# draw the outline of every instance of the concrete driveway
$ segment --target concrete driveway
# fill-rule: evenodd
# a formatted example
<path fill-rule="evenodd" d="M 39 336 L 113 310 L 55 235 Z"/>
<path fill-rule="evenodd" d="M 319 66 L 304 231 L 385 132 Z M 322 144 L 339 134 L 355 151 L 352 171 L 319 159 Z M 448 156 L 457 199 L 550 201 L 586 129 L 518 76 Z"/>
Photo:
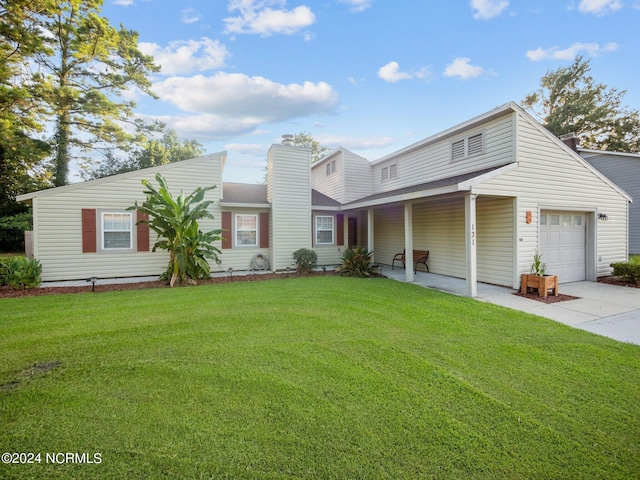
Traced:
<path fill-rule="evenodd" d="M 559 285 L 560 293 L 578 297 L 577 299 L 549 304 L 514 295 L 515 290 L 508 288 L 478 283 L 478 300 L 504 306 L 554 320 L 568 325 L 621 341 L 640 345 L 640 288 L 632 288 L 586 281 Z M 461 295 L 466 295 L 466 280 L 430 273 L 418 272 L 413 283 L 426 287 Z M 405 275 L 404 269 L 384 269 L 384 275 L 397 280 L 404 281 Z"/>
<path fill-rule="evenodd" d="M 509 293 L 488 294 L 480 297 L 481 300 L 534 314 L 560 322 L 565 324 L 624 342 L 640 345 L 640 289 L 586 281 L 559 285 L 560 293 L 580 298 L 551 304 L 546 304 Z"/>

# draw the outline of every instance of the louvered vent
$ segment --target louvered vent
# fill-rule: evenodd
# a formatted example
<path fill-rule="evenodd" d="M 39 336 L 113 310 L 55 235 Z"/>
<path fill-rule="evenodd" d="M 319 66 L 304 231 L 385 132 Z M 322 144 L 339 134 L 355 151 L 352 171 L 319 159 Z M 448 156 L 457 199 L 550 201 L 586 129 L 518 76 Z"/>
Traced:
<path fill-rule="evenodd" d="M 483 149 L 483 134 L 481 133 L 472 136 L 468 138 L 468 154 L 469 156 L 477 154 L 482 153 Z"/>
<path fill-rule="evenodd" d="M 389 176 L 391 179 L 396 178 L 397 178 L 397 164 L 392 164 L 394 165 L 390 165 L 389 170 Z"/>
<path fill-rule="evenodd" d="M 462 139 L 451 144 L 451 151 L 452 159 L 453 161 L 461 159 L 465 157 L 465 139 Z"/>

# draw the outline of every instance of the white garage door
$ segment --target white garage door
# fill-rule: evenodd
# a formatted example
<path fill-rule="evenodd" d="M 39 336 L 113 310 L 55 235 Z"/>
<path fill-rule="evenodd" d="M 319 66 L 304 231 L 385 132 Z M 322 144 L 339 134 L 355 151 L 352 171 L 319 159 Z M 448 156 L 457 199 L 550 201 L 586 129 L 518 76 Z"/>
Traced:
<path fill-rule="evenodd" d="M 584 213 L 574 212 L 543 211 L 540 217 L 541 239 L 540 252 L 542 256 L 542 260 L 546 265 L 546 274 L 558 275 L 559 283 L 579 281 L 586 279 L 586 219 Z"/>

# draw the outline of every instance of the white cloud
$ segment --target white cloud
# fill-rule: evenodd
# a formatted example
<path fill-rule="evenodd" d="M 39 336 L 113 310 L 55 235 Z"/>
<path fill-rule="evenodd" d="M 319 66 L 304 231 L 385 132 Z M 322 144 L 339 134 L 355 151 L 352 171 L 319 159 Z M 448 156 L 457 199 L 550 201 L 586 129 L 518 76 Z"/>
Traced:
<path fill-rule="evenodd" d="M 603 53 L 616 51 L 619 46 L 615 43 L 609 43 L 603 46 L 596 43 L 575 43 L 569 47 L 564 49 L 560 49 L 557 47 L 553 47 L 546 49 L 540 47 L 534 50 L 526 51 L 526 57 L 533 61 L 554 60 L 573 60 L 574 58 L 582 53 L 586 53 L 592 57 L 596 57 Z"/>
<path fill-rule="evenodd" d="M 340 2 L 349 5 L 350 11 L 355 12 L 360 12 L 365 10 L 371 7 L 373 0 L 340 0 Z"/>
<path fill-rule="evenodd" d="M 190 24 L 195 23 L 201 20 L 202 16 L 198 13 L 197 13 L 195 9 L 191 8 L 187 8 L 183 10 L 182 9 L 181 15 L 182 13 L 182 22 L 186 24 Z"/>
<path fill-rule="evenodd" d="M 265 156 L 266 153 L 269 147 L 261 144 L 243 144 L 234 143 L 230 144 L 226 144 L 224 149 L 230 153 L 235 153 L 241 155 L 260 155 Z"/>
<path fill-rule="evenodd" d="M 130 6 L 134 4 L 134 0 L 114 0 L 114 2 L 112 2 L 116 5 L 123 6 Z"/>
<path fill-rule="evenodd" d="M 166 75 L 186 74 L 198 71 L 200 72 L 220 68 L 225 65 L 226 58 L 229 54 L 225 46 L 218 41 L 203 37 L 199 40 L 178 41 L 170 42 L 167 47 L 162 47 L 155 43 L 139 42 L 139 48 L 145 55 L 152 55 L 155 59 L 155 63 L 161 65 L 161 72 Z"/>
<path fill-rule="evenodd" d="M 145 117 L 152 119 L 161 121 L 169 127 L 177 132 L 179 136 L 187 138 L 196 138 L 200 141 L 215 140 L 219 140 L 231 137 L 254 132 L 260 123 L 254 119 L 248 118 L 230 118 L 224 115 L 204 114 L 197 115 L 153 116 Z"/>
<path fill-rule="evenodd" d="M 427 67 L 421 67 L 418 71 L 401 72 L 398 62 L 392 61 L 379 68 L 378 73 L 378 77 L 390 83 L 395 83 L 401 80 L 406 80 L 415 78 L 422 79 L 427 79 L 431 77 L 431 73 Z M 356 86 L 357 82 L 350 76 L 349 81 Z"/>
<path fill-rule="evenodd" d="M 321 145 L 330 147 L 331 148 L 343 147 L 352 150 L 361 150 L 374 149 L 388 146 L 394 143 L 395 139 L 392 137 L 382 137 L 378 136 L 374 137 L 356 137 L 327 135 L 317 135 L 316 138 Z"/>
<path fill-rule="evenodd" d="M 473 16 L 475 19 L 486 20 L 500 15 L 509 5 L 509 0 L 471 0 L 469 4 L 475 12 Z"/>
<path fill-rule="evenodd" d="M 228 10 L 232 12 L 239 11 L 239 16 L 224 18 L 227 33 L 249 33 L 267 36 L 277 33 L 291 35 L 315 23 L 315 16 L 308 6 L 299 6 L 291 10 L 284 8 L 286 2 L 282 0 L 230 0 Z M 273 6 L 281 8 L 270 8 Z"/>
<path fill-rule="evenodd" d="M 378 73 L 379 78 L 391 83 L 394 83 L 398 81 L 403 80 L 412 79 L 412 74 L 405 72 L 399 72 L 399 63 L 392 61 L 383 66 L 379 68 Z"/>
<path fill-rule="evenodd" d="M 251 77 L 241 74 L 232 74 L 220 72 L 212 76 L 172 77 L 154 84 L 153 91 L 163 100 L 171 103 L 183 111 L 198 114 L 190 117 L 179 117 L 171 121 L 171 126 L 177 129 L 189 128 L 199 132 L 207 132 L 223 137 L 231 132 L 235 134 L 252 131 L 262 124 L 272 122 L 280 122 L 311 115 L 333 113 L 338 101 L 338 95 L 331 86 L 323 82 L 305 82 L 301 84 L 285 84 L 277 83 L 263 77 Z"/>
<path fill-rule="evenodd" d="M 623 4 L 618 0 L 581 0 L 578 8 L 580 12 L 585 13 L 589 13 L 597 15 L 602 15 L 614 12 L 622 8 Z"/>
<path fill-rule="evenodd" d="M 447 66 L 443 72 L 444 76 L 451 77 L 457 76 L 464 79 L 477 77 L 484 73 L 484 69 L 479 66 L 474 66 L 470 64 L 470 58 L 466 57 L 457 57 L 452 63 Z"/>

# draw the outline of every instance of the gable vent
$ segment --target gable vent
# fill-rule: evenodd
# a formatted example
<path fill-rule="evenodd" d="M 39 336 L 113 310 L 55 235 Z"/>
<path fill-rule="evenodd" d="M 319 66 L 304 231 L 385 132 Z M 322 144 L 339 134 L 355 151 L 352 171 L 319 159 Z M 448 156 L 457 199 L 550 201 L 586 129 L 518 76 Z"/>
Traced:
<path fill-rule="evenodd" d="M 451 161 L 461 160 L 466 158 L 484 153 L 485 148 L 484 141 L 484 131 L 471 136 L 460 139 L 451 143 Z"/>
<path fill-rule="evenodd" d="M 470 156 L 475 154 L 482 153 L 483 149 L 483 134 L 481 133 L 469 137 L 468 142 L 468 155 Z"/>
<path fill-rule="evenodd" d="M 453 160 L 457 160 L 461 159 L 465 157 L 465 139 L 463 139 L 452 143 L 451 149 L 452 159 Z"/>

